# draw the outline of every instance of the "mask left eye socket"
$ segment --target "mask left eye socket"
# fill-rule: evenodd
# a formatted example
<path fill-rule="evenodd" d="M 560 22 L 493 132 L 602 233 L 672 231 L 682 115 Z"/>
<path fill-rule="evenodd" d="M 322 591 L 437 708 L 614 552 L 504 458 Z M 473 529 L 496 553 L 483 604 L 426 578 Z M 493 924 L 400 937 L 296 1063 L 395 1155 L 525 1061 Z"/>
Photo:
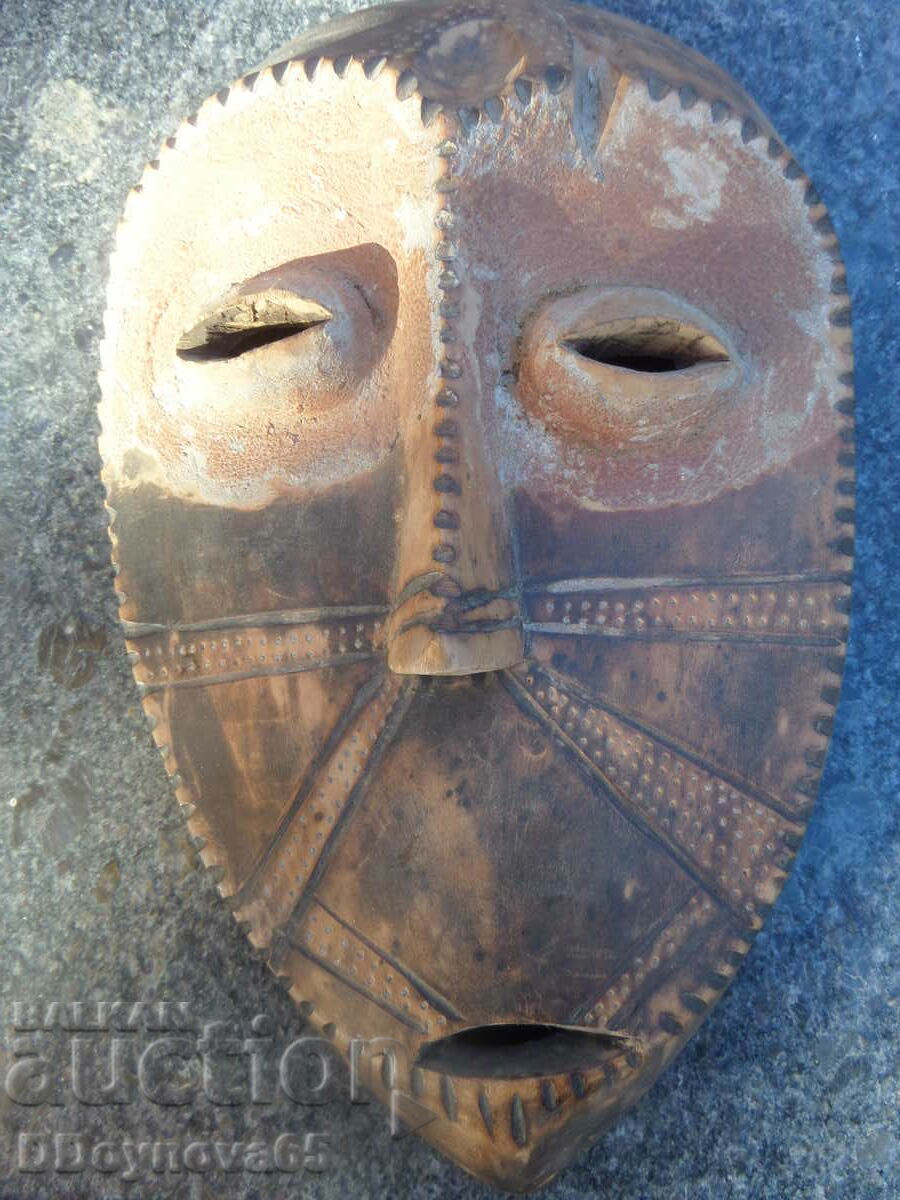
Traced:
<path fill-rule="evenodd" d="M 321 304 L 283 291 L 276 290 L 243 296 L 213 311 L 185 332 L 178 340 L 176 351 L 181 359 L 198 362 L 230 360 L 264 346 L 295 336 L 331 320 L 333 314 Z"/>

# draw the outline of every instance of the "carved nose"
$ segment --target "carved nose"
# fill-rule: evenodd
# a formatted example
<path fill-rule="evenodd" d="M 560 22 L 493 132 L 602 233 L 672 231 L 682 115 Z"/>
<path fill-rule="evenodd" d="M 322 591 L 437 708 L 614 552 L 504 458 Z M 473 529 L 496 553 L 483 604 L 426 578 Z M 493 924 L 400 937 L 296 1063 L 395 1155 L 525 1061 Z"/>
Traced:
<path fill-rule="evenodd" d="M 456 605 L 451 600 L 436 608 L 432 601 L 439 598 L 431 590 L 433 576 L 428 580 L 426 591 L 429 598 L 417 605 L 412 597 L 408 607 L 396 609 L 388 646 L 388 666 L 397 674 L 440 675 L 465 675 L 502 669 L 520 663 L 524 654 L 523 638 L 517 602 L 509 597 L 461 593 Z M 438 576 L 434 582 L 439 587 L 446 576 Z"/>
<path fill-rule="evenodd" d="M 467 397 L 461 387 L 439 389 L 435 407 L 413 422 L 406 440 L 407 490 L 399 537 L 396 599 L 388 636 L 388 665 L 396 674 L 463 675 L 502 669 L 519 663 L 525 654 L 509 529 L 498 475 L 485 443 L 476 397 Z"/>

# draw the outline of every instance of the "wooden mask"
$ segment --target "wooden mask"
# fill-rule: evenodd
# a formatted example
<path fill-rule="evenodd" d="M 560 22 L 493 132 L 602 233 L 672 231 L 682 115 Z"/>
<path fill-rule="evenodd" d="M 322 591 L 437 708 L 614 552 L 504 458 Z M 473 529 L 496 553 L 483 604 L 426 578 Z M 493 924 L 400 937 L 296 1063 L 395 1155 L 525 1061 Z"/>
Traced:
<path fill-rule="evenodd" d="M 349 1059 L 382 1038 L 369 1085 L 463 1167 L 509 1191 L 544 1183 L 645 1090 L 702 1022 L 736 972 L 784 882 L 805 827 L 827 746 L 846 642 L 852 519 L 851 358 L 847 288 L 833 229 L 817 194 L 753 102 L 715 66 L 665 37 L 593 8 L 531 0 L 389 5 L 324 25 L 203 105 L 165 145 L 128 201 L 112 264 L 103 361 L 102 450 L 126 639 L 146 711 L 202 857 L 247 933 L 321 1032 Z"/>

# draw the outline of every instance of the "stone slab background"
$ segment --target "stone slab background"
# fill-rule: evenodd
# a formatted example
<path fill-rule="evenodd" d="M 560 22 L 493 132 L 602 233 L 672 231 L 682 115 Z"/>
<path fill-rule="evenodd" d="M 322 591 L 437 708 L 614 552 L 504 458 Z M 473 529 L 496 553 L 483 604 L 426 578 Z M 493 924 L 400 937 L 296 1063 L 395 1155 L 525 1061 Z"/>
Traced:
<path fill-rule="evenodd" d="M 117 627 L 96 447 L 97 355 L 107 257 L 124 196 L 161 140 L 204 98 L 310 24 L 356 4 L 295 0 L 5 0 L 0 8 L 0 874 L 0 1072 L 0 1196 L 259 1198 L 487 1197 L 490 1193 L 412 1137 L 392 1141 L 382 1111 L 349 1103 L 341 1076 L 323 1106 L 197 1102 L 178 1108 L 138 1101 L 103 1107 L 73 1101 L 61 1066 L 59 1104 L 22 1106 L 6 1072 L 31 1044 L 51 1059 L 51 1075 L 70 1057 L 72 1036 L 15 1034 L 13 1004 L 117 998 L 186 1001 L 200 1021 L 227 1021 L 246 1037 L 254 1014 L 264 1013 L 276 1048 L 302 1033 L 302 1019 L 250 951 L 195 861 L 136 700 Z M 798 1198 L 865 1200 L 899 1195 L 900 881 L 897 618 L 900 331 L 900 29 L 893 0 L 620 0 L 616 8 L 711 55 L 750 89 L 816 182 L 839 230 L 850 275 L 858 352 L 859 506 L 857 587 L 845 691 L 821 797 L 793 877 L 738 981 L 677 1064 L 633 1112 L 542 1194 L 548 1199 Z M 93 1140 L 272 1140 L 283 1131 L 328 1133 L 331 1159 L 322 1173 L 144 1171 L 136 1182 L 95 1170 L 24 1174 L 17 1169 L 17 1135 L 80 1132 Z"/>

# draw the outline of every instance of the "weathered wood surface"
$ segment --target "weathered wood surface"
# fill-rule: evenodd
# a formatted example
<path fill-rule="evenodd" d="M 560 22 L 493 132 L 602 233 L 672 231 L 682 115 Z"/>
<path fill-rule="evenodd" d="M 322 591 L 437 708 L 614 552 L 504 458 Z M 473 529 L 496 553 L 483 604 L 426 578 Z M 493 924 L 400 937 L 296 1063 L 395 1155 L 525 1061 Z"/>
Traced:
<path fill-rule="evenodd" d="M 666 39 L 612 16 L 563 4 L 388 7 L 325 28 L 208 102 L 164 148 L 129 201 L 112 267 L 103 374 L 103 451 L 124 622 L 145 708 L 204 858 L 253 942 L 342 1052 L 356 1033 L 400 1042 L 393 1084 L 438 1115 L 420 1132 L 468 1169 L 507 1189 L 528 1189 L 548 1179 L 646 1088 L 685 1043 L 729 983 L 786 879 L 817 789 L 844 657 L 853 511 L 849 308 L 835 234 L 814 190 L 752 102 L 715 67 Z M 389 1072 L 372 1085 L 388 1101 Z"/>

